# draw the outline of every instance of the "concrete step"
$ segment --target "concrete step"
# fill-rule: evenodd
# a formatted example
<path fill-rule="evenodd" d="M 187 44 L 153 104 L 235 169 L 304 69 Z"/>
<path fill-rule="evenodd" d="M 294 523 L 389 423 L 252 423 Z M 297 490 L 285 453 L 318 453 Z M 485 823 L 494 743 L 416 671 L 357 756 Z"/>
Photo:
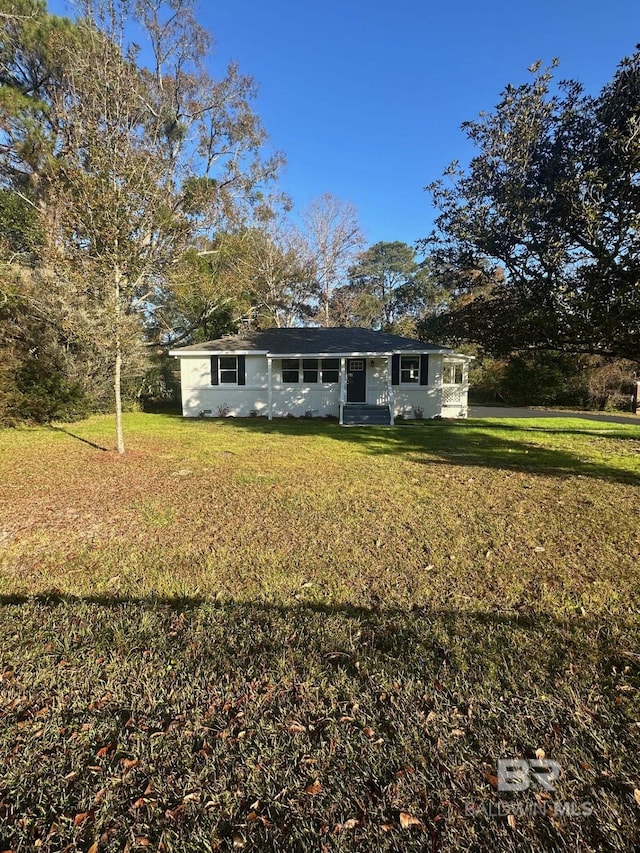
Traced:
<path fill-rule="evenodd" d="M 369 405 L 357 403 L 345 404 L 343 411 L 343 423 L 347 425 L 390 425 L 390 415 L 388 406 Z"/>

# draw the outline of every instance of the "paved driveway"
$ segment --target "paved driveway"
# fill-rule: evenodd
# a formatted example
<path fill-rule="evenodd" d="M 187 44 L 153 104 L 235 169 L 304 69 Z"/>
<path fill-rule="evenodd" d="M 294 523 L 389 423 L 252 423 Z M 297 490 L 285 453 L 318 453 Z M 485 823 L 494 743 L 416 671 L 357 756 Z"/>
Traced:
<path fill-rule="evenodd" d="M 532 408 L 470 406 L 468 412 L 469 418 L 547 418 L 570 417 L 596 421 L 635 425 L 640 426 L 640 415 L 620 413 L 614 414 L 595 412 L 588 412 L 553 410 L 547 410 Z"/>

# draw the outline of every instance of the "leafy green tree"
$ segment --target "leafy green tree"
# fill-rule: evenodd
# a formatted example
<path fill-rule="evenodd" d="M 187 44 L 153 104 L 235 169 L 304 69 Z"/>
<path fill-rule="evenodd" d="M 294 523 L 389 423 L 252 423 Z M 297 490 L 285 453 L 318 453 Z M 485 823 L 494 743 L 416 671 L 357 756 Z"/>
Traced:
<path fill-rule="evenodd" d="M 132 8 L 123 0 L 86 2 L 83 16 L 73 23 L 48 16 L 44 5 L 30 0 L 18 0 L 21 6 L 2 0 L 8 25 L 0 50 L 2 94 L 0 101 L 0 179 L 24 195 L 38 211 L 45 233 L 45 263 L 55 279 L 70 283 L 83 279 L 100 316 L 102 331 L 110 349 L 115 397 L 117 449 L 124 452 L 121 415 L 123 363 L 132 338 L 141 339 L 142 327 L 176 264 L 190 247 L 243 215 L 243 210 L 260 201 L 260 186 L 276 174 L 280 158 L 264 159 L 260 152 L 266 136 L 250 105 L 255 85 L 232 64 L 221 79 L 212 79 L 206 68 L 210 38 L 196 21 L 191 0 L 140 0 Z M 126 39 L 132 25 L 151 43 L 153 61 L 144 64 L 138 47 Z"/>
<path fill-rule="evenodd" d="M 415 249 L 402 242 L 377 242 L 363 252 L 349 271 L 349 284 L 341 288 L 336 295 L 336 306 L 340 305 L 344 315 L 352 320 L 348 325 L 362 325 L 411 334 L 415 334 L 415 324 L 423 315 L 438 311 L 445 295 L 443 288 L 433 279 L 428 261 L 418 262 Z"/>
<path fill-rule="evenodd" d="M 517 87 L 507 86 L 494 112 L 462 125 L 478 151 L 465 171 L 454 162 L 443 178 L 429 186 L 439 212 L 434 233 L 421 244 L 431 254 L 436 271 L 457 296 L 453 310 L 429 321 L 424 333 L 479 342 L 496 354 L 528 347 L 640 358 L 640 51 L 622 61 L 612 81 L 595 97 L 587 95 L 575 80 L 553 85 L 552 69 L 541 70 L 539 63 L 532 67 L 533 81 Z"/>

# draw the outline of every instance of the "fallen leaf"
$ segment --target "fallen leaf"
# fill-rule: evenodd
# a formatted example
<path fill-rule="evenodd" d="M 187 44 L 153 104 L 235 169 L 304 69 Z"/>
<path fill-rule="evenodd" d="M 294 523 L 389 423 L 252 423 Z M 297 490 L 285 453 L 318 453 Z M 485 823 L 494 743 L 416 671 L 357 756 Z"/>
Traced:
<path fill-rule="evenodd" d="M 288 731 L 295 733 L 300 733 L 306 731 L 306 727 L 297 721 L 292 721 L 288 727 Z"/>
<path fill-rule="evenodd" d="M 395 772 L 396 777 L 401 778 L 408 775 L 415 773 L 415 769 L 411 766 L 407 766 L 399 769 Z"/>
<path fill-rule="evenodd" d="M 422 828 L 423 826 L 422 822 L 416 817 L 406 812 L 400 812 L 400 824 L 402 829 L 407 829 L 412 826 L 416 826 Z"/>
<path fill-rule="evenodd" d="M 457 737 L 464 737 L 466 733 L 465 732 L 464 730 L 460 729 L 452 729 L 451 734 Z"/>
<path fill-rule="evenodd" d="M 369 726 L 367 726 L 363 728 L 363 733 L 369 738 L 370 738 L 374 737 L 375 733 L 374 729 Z"/>
<path fill-rule="evenodd" d="M 124 758 L 120 760 L 125 772 L 141 764 L 139 759 L 128 759 Z"/>
<path fill-rule="evenodd" d="M 173 809 L 167 809 L 164 816 L 172 820 L 177 820 L 185 809 L 185 807 L 182 803 Z"/>
<path fill-rule="evenodd" d="M 322 791 L 322 786 L 320 782 L 316 779 L 313 783 L 309 784 L 305 789 L 306 794 L 315 795 Z"/>
<path fill-rule="evenodd" d="M 348 830 L 357 827 L 360 823 L 359 819 L 354 818 L 350 818 L 352 819 L 348 819 L 343 825 L 343 828 Z"/>
<path fill-rule="evenodd" d="M 80 772 L 76 771 L 72 771 L 65 776 L 64 777 L 64 781 L 69 782 L 71 782 L 78 778 Z"/>
<path fill-rule="evenodd" d="M 637 804 L 640 806 L 640 790 L 635 788 L 634 793 L 634 798 Z"/>
<path fill-rule="evenodd" d="M 509 826 L 512 830 L 516 830 L 516 819 L 514 815 L 510 813 L 507 817 L 507 822 Z"/>
<path fill-rule="evenodd" d="M 380 826 L 380 827 L 382 831 L 387 832 L 392 831 L 395 827 L 396 826 L 392 823 L 385 823 Z"/>
<path fill-rule="evenodd" d="M 97 751 L 96 756 L 98 758 L 104 757 L 113 751 L 114 747 L 112 743 L 108 743 Z"/>
<path fill-rule="evenodd" d="M 499 784 L 498 778 L 494 775 L 483 771 L 483 776 L 493 787 L 497 789 Z"/>
<path fill-rule="evenodd" d="M 88 853 L 98 853 L 99 845 L 98 841 L 95 841 L 91 846 L 87 852 Z"/>
<path fill-rule="evenodd" d="M 83 812 L 85 813 L 80 813 L 76 815 L 73 822 L 74 826 L 78 826 L 90 817 L 90 812 Z"/>
<path fill-rule="evenodd" d="M 152 846 L 151 842 L 148 838 L 139 836 L 140 837 L 136 837 L 135 842 L 137 846 L 144 847 L 148 847 Z"/>
<path fill-rule="evenodd" d="M 539 760 L 544 760 L 546 756 L 544 749 L 540 748 L 538 748 L 535 752 L 536 758 Z"/>
<path fill-rule="evenodd" d="M 243 837 L 238 833 L 233 834 L 233 848 L 240 848 L 245 845 L 245 841 Z"/>

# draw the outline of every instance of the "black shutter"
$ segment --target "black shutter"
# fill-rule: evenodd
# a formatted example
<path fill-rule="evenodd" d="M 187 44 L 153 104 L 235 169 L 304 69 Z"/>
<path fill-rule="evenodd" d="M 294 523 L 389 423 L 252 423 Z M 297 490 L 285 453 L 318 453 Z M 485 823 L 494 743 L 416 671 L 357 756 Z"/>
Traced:
<path fill-rule="evenodd" d="M 392 385 L 397 387 L 400 383 L 400 354 L 392 354 Z"/>
<path fill-rule="evenodd" d="M 237 364 L 238 376 L 237 380 L 238 386 L 246 384 L 245 358 L 244 354 L 237 356 Z"/>
<path fill-rule="evenodd" d="M 425 386 L 429 384 L 428 373 L 428 366 L 429 358 L 427 354 L 421 354 L 420 359 L 420 385 Z"/>
<path fill-rule="evenodd" d="M 211 385 L 219 385 L 218 374 L 218 365 L 219 361 L 218 356 L 211 356 Z"/>

